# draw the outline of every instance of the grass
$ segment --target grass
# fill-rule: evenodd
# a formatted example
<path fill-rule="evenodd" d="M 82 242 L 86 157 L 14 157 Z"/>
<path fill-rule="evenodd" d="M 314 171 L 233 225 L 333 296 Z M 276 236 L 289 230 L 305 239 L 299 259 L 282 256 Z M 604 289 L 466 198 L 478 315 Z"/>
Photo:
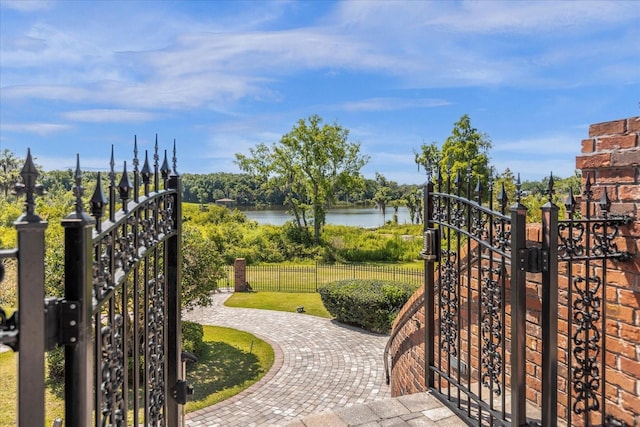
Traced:
<path fill-rule="evenodd" d="M 0 353 L 0 426 L 12 426 L 16 425 L 17 413 L 17 354 L 10 351 Z M 45 402 L 46 426 L 52 425 L 55 418 L 64 416 L 64 402 L 59 398 L 48 388 L 45 391 Z"/>
<path fill-rule="evenodd" d="M 248 265 L 246 271 L 246 279 L 255 291 L 270 292 L 286 292 L 293 293 L 308 292 L 313 293 L 317 292 L 317 286 L 339 280 L 358 279 L 374 279 L 398 281 L 419 284 L 423 281 L 423 261 L 403 264 L 388 263 L 344 264 L 327 265 L 323 264 L 270 264 Z"/>
<path fill-rule="evenodd" d="M 186 406 L 186 411 L 191 412 L 220 402 L 244 390 L 259 380 L 269 371 L 274 361 L 274 352 L 270 345 L 251 334 L 233 329 L 214 326 L 204 326 L 204 339 L 206 346 L 205 352 L 197 364 L 187 369 L 187 379 L 190 385 L 194 388 L 194 392 Z"/>
<path fill-rule="evenodd" d="M 289 312 L 297 312 L 297 307 L 302 306 L 305 313 L 321 317 L 332 318 L 324 306 L 318 293 L 296 293 L 274 292 L 236 292 L 225 302 L 225 306 L 273 310 Z"/>
<path fill-rule="evenodd" d="M 188 368 L 187 374 L 188 382 L 195 390 L 185 408 L 188 413 L 217 403 L 239 393 L 262 378 L 270 369 L 274 361 L 274 352 L 269 344 L 248 333 L 228 328 L 212 326 L 204 326 L 205 353 L 196 365 Z M 0 426 L 12 426 L 16 424 L 17 412 L 17 373 L 16 354 L 9 351 L 0 353 Z M 64 418 L 64 401 L 47 387 L 45 394 L 46 425 L 50 426 L 56 417 Z"/>

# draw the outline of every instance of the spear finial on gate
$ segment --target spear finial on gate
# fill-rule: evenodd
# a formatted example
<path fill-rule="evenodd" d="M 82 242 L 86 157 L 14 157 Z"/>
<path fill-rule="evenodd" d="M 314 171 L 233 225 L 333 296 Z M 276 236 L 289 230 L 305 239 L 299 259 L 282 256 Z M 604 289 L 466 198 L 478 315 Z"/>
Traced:
<path fill-rule="evenodd" d="M 145 150 L 145 159 L 142 170 L 141 169 L 141 174 L 144 186 L 145 186 L 145 195 L 148 196 L 149 190 L 149 186 L 151 177 L 151 173 L 148 156 L 148 152 L 149 151 Z"/>
<path fill-rule="evenodd" d="M 482 194 L 484 189 L 482 185 L 482 182 L 480 177 L 478 177 L 476 186 L 474 191 L 477 196 L 478 201 L 480 202 L 482 199 Z"/>
<path fill-rule="evenodd" d="M 130 196 L 131 185 L 128 178 L 127 167 L 126 160 L 124 163 L 124 167 L 121 179 L 118 185 L 120 195 L 120 199 L 122 202 L 122 208 L 125 213 L 128 212 L 128 204 L 127 202 Z"/>
<path fill-rule="evenodd" d="M 74 205 L 75 205 L 75 211 L 78 217 L 80 217 L 83 211 L 83 206 L 82 197 L 84 194 L 84 188 L 82 185 L 82 173 L 80 167 L 80 161 L 79 154 L 77 154 L 75 174 L 74 175 L 75 180 L 75 184 L 73 188 L 73 192 L 76 198 Z"/>
<path fill-rule="evenodd" d="M 97 180 L 95 189 L 91 199 L 90 200 L 91 212 L 93 216 L 96 220 L 96 229 L 99 233 L 102 231 L 101 218 L 103 215 L 103 209 L 107 201 L 102 188 L 101 177 L 101 172 L 97 172 Z"/>
<path fill-rule="evenodd" d="M 575 209 L 577 205 L 573 192 L 573 188 L 569 186 L 569 192 L 567 197 L 565 200 L 565 206 L 567 213 L 569 219 L 573 218 L 573 214 L 575 213 Z"/>
<path fill-rule="evenodd" d="M 154 191 L 159 191 L 159 161 L 158 136 L 156 133 L 155 141 L 154 154 L 153 159 L 154 157 Z"/>
<path fill-rule="evenodd" d="M 109 177 L 110 179 L 110 186 L 114 187 L 115 189 L 115 167 L 114 152 L 114 148 L 113 143 L 111 147 L 110 167 Z"/>
<path fill-rule="evenodd" d="M 112 144 L 111 149 L 110 169 L 109 174 L 109 217 L 110 221 L 115 221 L 115 206 L 116 200 L 115 196 L 116 192 L 116 185 L 115 181 L 116 175 L 115 170 L 114 147 Z"/>
<path fill-rule="evenodd" d="M 554 187 L 555 183 L 554 176 L 553 178 L 553 174 L 551 171 L 550 175 L 546 192 L 546 194 L 548 198 L 549 203 L 553 203 L 553 196 L 555 193 Z"/>
<path fill-rule="evenodd" d="M 501 212 L 505 212 L 508 201 L 508 197 L 505 188 L 504 181 L 501 186 L 501 188 L 500 192 L 498 196 L 498 200 L 500 205 Z"/>
<path fill-rule="evenodd" d="M 177 157 L 176 142 L 175 137 L 173 143 L 173 147 L 172 166 L 173 174 L 177 176 L 178 175 L 177 168 Z"/>
<path fill-rule="evenodd" d="M 133 164 L 134 168 L 133 169 L 134 171 L 138 171 L 139 160 L 138 159 L 138 150 L 137 139 L 137 135 L 134 135 L 134 147 L 133 154 L 134 152 Z"/>
<path fill-rule="evenodd" d="M 169 175 L 170 171 L 170 170 L 167 157 L 167 151 L 165 148 L 164 153 L 164 157 L 161 169 L 162 178 L 166 181 Z"/>
<path fill-rule="evenodd" d="M 42 195 L 44 193 L 42 185 L 35 183 L 38 176 L 38 172 L 33 161 L 30 151 L 30 149 L 28 149 L 25 163 L 20 173 L 23 183 L 14 184 L 14 193 L 17 195 L 25 194 L 25 200 L 24 204 L 25 208 L 25 213 L 17 221 L 33 222 L 37 222 L 41 220 L 39 216 L 35 214 L 35 201 L 34 194 Z"/>
<path fill-rule="evenodd" d="M 587 172 L 587 176 L 584 188 L 584 192 L 583 193 L 585 197 L 587 203 L 591 202 L 592 201 L 593 193 L 591 189 L 592 185 L 591 174 Z"/>
<path fill-rule="evenodd" d="M 462 181 L 461 172 L 459 168 L 456 172 L 456 175 L 453 183 L 457 190 L 460 190 L 462 183 Z"/>
<path fill-rule="evenodd" d="M 133 165 L 134 190 L 133 196 L 136 203 L 139 199 L 139 167 L 138 169 L 139 163 L 138 154 L 137 135 L 134 135 L 134 148 L 133 152 L 134 156 L 132 161 Z"/>

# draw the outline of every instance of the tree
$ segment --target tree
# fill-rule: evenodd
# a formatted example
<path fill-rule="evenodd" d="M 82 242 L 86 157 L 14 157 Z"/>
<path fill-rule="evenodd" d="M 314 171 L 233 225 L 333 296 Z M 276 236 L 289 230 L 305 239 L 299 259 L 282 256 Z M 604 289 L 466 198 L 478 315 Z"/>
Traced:
<path fill-rule="evenodd" d="M 18 181 L 21 165 L 21 161 L 16 157 L 14 153 L 7 149 L 4 149 L 0 155 L 0 191 L 4 194 L 5 200 L 9 195 L 14 186 Z"/>
<path fill-rule="evenodd" d="M 386 208 L 391 198 L 390 194 L 390 190 L 387 179 L 381 174 L 376 172 L 376 181 L 378 185 L 378 188 L 373 198 L 373 202 L 374 201 L 381 212 L 383 217 L 383 221 L 386 222 L 385 215 L 386 217 Z"/>
<path fill-rule="evenodd" d="M 313 115 L 306 119 L 300 119 L 290 132 L 282 136 L 278 143 L 274 143 L 271 147 L 261 144 L 250 150 L 251 156 L 236 154 L 236 162 L 242 170 L 262 179 L 265 185 L 275 186 L 281 189 L 285 195 L 285 202 L 293 215 L 298 228 L 306 228 L 309 214 L 313 220 L 315 244 L 319 243 L 321 227 L 325 224 L 326 209 L 333 203 L 339 190 L 358 188 L 364 183 L 359 171 L 368 162 L 368 156 L 360 155 L 360 144 L 348 142 L 349 131 L 336 123 L 323 125 L 323 120 L 317 115 Z"/>
<path fill-rule="evenodd" d="M 491 147 L 491 142 L 489 137 L 472 126 L 469 116 L 465 114 L 455 123 L 451 134 L 445 141 L 440 150 L 435 143 L 421 145 L 421 153 L 415 152 L 415 162 L 420 166 L 431 169 L 438 168 L 445 182 L 449 176 L 454 177 L 459 173 L 461 178 L 462 191 L 465 192 L 467 181 L 467 170 L 471 168 L 471 184 L 475 186 L 479 178 L 484 188 L 487 188 L 488 180 L 491 173 L 488 152 Z"/>
<path fill-rule="evenodd" d="M 421 222 L 422 218 L 422 190 L 415 190 L 409 192 L 404 195 L 404 200 L 408 210 L 412 224 L 416 224 Z"/>
<path fill-rule="evenodd" d="M 224 261 L 221 254 L 216 249 L 202 234 L 201 230 L 197 227 L 186 224 L 183 228 L 183 250 L 182 254 L 183 264 L 183 274 L 181 299 L 184 307 L 189 310 L 197 306 L 205 306 L 210 305 L 213 292 L 218 288 L 217 284 L 219 279 L 226 277 L 223 269 Z"/>

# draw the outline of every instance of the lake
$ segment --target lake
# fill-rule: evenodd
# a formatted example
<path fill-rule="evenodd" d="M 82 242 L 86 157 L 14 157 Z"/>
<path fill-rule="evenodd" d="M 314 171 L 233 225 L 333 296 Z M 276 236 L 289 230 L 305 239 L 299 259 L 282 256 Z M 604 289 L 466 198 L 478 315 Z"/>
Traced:
<path fill-rule="evenodd" d="M 348 208 L 340 208 L 330 209 L 327 213 L 326 220 L 326 224 L 356 226 L 370 228 L 382 226 L 385 222 L 393 219 L 394 208 L 388 208 L 384 217 L 378 208 L 350 207 Z M 281 225 L 294 218 L 284 209 L 241 209 L 249 218 L 256 221 L 261 224 Z M 399 207 L 398 212 L 398 224 L 410 224 L 411 222 L 409 213 L 407 207 Z"/>

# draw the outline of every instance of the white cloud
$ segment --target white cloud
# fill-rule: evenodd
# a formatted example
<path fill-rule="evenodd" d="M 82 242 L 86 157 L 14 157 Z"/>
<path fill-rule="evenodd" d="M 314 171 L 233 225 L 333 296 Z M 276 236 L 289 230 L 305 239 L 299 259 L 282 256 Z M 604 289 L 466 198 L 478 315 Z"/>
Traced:
<path fill-rule="evenodd" d="M 439 99 L 415 99 L 393 98 L 370 98 L 364 100 L 349 102 L 342 105 L 342 108 L 347 111 L 388 111 L 409 109 L 416 108 L 430 108 L 451 105 L 451 102 Z"/>
<path fill-rule="evenodd" d="M 493 141 L 493 151 L 501 155 L 507 155 L 511 153 L 518 156 L 533 154 L 564 155 L 575 155 L 580 152 L 580 143 L 586 133 L 581 128 L 582 133 L 570 134 L 541 135 L 536 137 L 506 141 Z"/>
<path fill-rule="evenodd" d="M 81 122 L 110 123 L 136 123 L 149 121 L 157 119 L 160 116 L 147 112 L 126 110 L 106 109 L 93 109 L 89 110 L 70 111 L 61 114 L 62 117 L 68 120 Z"/>
<path fill-rule="evenodd" d="M 50 0 L 2 0 L 0 3 L 0 7 L 3 8 L 11 9 L 22 12 L 33 12 L 47 10 L 52 7 L 54 2 Z"/>
<path fill-rule="evenodd" d="M 605 24 L 626 20 L 639 13 L 630 2 L 588 3 L 589 8 L 578 2 L 482 2 L 455 4 L 440 2 L 344 2 L 319 20 L 321 24 L 275 31 L 259 29 L 296 5 L 289 4 L 251 9 L 251 25 L 244 25 L 237 18 L 233 26 L 225 28 L 220 21 L 210 17 L 179 15 L 165 27 L 167 10 L 148 11 L 141 17 L 141 24 L 129 26 L 126 32 L 116 30 L 133 19 L 124 8 L 95 26 L 72 26 L 69 21 L 36 22 L 19 34 L 3 37 L 3 91 L 7 96 L 79 101 L 95 101 L 124 108 L 190 109 L 203 106 L 229 109 L 233 103 L 245 99 L 279 100 L 283 97 L 273 89 L 274 83 L 305 71 L 323 71 L 329 73 L 341 70 L 375 73 L 394 79 L 397 87 L 429 87 L 481 85 L 575 85 L 576 77 L 556 74 L 551 67 L 578 59 L 593 58 L 594 43 L 600 50 L 619 45 L 627 48 L 634 43 L 591 42 L 577 47 L 563 39 L 559 43 L 554 32 L 535 34 L 545 41 L 526 60 L 520 51 L 520 39 L 510 39 L 499 47 L 483 42 L 484 35 L 515 34 L 534 29 L 561 30 L 578 26 L 582 29 L 591 28 L 595 19 L 602 15 Z M 617 64 L 614 76 L 622 75 L 632 80 L 638 65 Z M 580 79 L 608 78 L 600 70 L 611 65 L 597 64 Z M 374 98 L 365 103 L 345 105 L 357 109 L 376 108 Z M 147 36 L 157 27 L 165 28 L 163 37 Z M 470 32 L 480 33 L 474 41 L 467 36 Z M 628 61 L 635 57 L 631 46 Z M 571 27 L 562 17 L 571 17 Z M 29 74 L 19 71 L 28 66 Z"/>
<path fill-rule="evenodd" d="M 44 136 L 72 129 L 72 126 L 63 124 L 45 123 L 2 123 L 0 126 L 1 131 L 6 131 L 20 133 L 32 133 Z"/>
<path fill-rule="evenodd" d="M 564 31 L 574 30 L 578 27 L 586 28 L 591 25 L 601 25 L 627 21 L 636 17 L 640 16 L 640 11 L 635 1 L 591 1 L 587 2 L 575 1 L 560 1 L 556 2 L 526 1 L 509 2 L 499 1 L 466 1 L 456 4 L 460 6 L 426 21 L 426 24 L 466 33 L 472 32 L 486 33 L 495 32 L 530 33 L 543 30 Z"/>
<path fill-rule="evenodd" d="M 581 141 L 586 133 L 585 129 L 579 129 L 580 132 L 573 134 L 559 134 L 542 135 L 505 142 L 494 141 L 491 153 L 491 162 L 499 174 L 508 168 L 515 174 L 520 173 L 523 180 L 540 180 L 553 172 L 554 176 L 565 177 L 573 175 L 575 168 L 575 160 L 581 149 Z"/>

